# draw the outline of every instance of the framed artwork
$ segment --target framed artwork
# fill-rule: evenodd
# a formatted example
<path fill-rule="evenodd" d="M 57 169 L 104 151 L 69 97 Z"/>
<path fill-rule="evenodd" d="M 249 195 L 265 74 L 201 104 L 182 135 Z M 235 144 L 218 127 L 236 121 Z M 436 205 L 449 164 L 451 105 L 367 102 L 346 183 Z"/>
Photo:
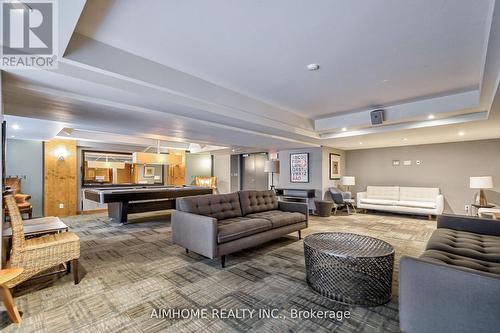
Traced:
<path fill-rule="evenodd" d="M 143 177 L 146 178 L 153 178 L 155 175 L 155 167 L 148 166 L 144 166 L 144 170 Z"/>
<path fill-rule="evenodd" d="M 341 165 L 341 156 L 338 154 L 330 153 L 329 165 L 330 173 L 329 179 L 332 180 L 340 180 L 341 168 L 340 163 Z"/>
<path fill-rule="evenodd" d="M 309 153 L 295 153 L 290 155 L 290 182 L 295 183 L 309 183 Z"/>

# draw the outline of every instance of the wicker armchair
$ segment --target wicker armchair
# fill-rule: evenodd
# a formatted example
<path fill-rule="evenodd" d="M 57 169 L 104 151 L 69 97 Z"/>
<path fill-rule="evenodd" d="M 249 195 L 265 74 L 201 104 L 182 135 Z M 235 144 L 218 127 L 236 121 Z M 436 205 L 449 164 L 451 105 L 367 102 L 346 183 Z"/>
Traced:
<path fill-rule="evenodd" d="M 79 284 L 78 265 L 78 259 L 80 256 L 80 242 L 79 238 L 75 233 L 69 232 L 58 233 L 30 239 L 25 239 L 23 228 L 23 222 L 15 200 L 12 194 L 4 197 L 7 207 L 9 211 L 13 237 L 12 242 L 12 247 L 10 259 L 7 263 L 7 267 L 12 268 L 23 268 L 24 270 L 18 277 L 6 283 L 6 287 L 11 288 L 31 278 L 44 271 L 63 263 L 68 263 L 68 272 L 72 270 L 75 284 Z"/>

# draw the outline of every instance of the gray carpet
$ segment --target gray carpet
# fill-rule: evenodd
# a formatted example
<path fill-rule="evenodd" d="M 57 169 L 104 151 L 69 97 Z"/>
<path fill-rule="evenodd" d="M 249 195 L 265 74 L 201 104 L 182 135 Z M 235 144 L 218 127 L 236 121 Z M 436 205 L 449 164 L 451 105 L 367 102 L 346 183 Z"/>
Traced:
<path fill-rule="evenodd" d="M 327 231 L 346 231 L 373 236 L 390 242 L 396 249 L 396 261 L 393 285 L 394 293 L 392 301 L 386 305 L 372 308 L 350 307 L 338 304 L 316 294 L 306 285 L 302 241 L 297 239 L 295 234 L 228 256 L 226 268 L 222 269 L 218 260 L 207 259 L 194 253 L 185 254 L 184 249 L 172 244 L 169 216 L 161 213 L 139 214 L 130 220 L 136 223 L 123 226 L 109 221 L 104 214 L 72 217 L 63 219 L 81 238 L 81 252 L 80 269 L 82 277 L 81 283 L 75 286 L 70 275 L 55 276 L 28 282 L 16 288 L 15 300 L 23 318 L 21 326 L 10 324 L 6 312 L 0 307 L 0 328 L 6 332 L 156 332 L 161 331 L 170 332 L 285 332 L 398 332 L 397 283 L 399 258 L 402 254 L 416 256 L 422 252 L 426 241 L 435 227 L 435 222 L 419 218 L 390 215 L 376 215 L 360 214 L 327 218 L 312 217 L 309 227 L 303 234 Z M 194 309 L 274 309 L 281 317 L 276 319 L 242 318 L 216 319 L 165 319 L 151 318 L 152 310 L 161 308 Z M 311 310 L 349 310 L 350 319 L 291 319 L 291 310 Z"/>

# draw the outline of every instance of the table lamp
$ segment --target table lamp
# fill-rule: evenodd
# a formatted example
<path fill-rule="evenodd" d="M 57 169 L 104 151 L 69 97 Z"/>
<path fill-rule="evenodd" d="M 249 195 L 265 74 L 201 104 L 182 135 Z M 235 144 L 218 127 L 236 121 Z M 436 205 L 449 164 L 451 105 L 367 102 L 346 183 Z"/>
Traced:
<path fill-rule="evenodd" d="M 275 189 L 274 182 L 274 173 L 279 173 L 279 160 L 273 159 L 265 161 L 264 168 L 264 172 L 269 173 L 271 173 L 271 190 L 273 190 Z"/>
<path fill-rule="evenodd" d="M 493 188 L 493 181 L 491 176 L 482 176 L 476 177 L 478 176 L 474 177 L 470 177 L 470 188 L 473 189 L 479 189 L 479 195 L 476 194 L 475 204 L 478 205 L 483 206 L 487 205 L 487 202 L 485 194 L 483 190 L 484 189 L 489 189 Z"/>
<path fill-rule="evenodd" d="M 346 191 L 349 192 L 349 186 L 355 185 L 355 177 L 353 176 L 343 176 L 342 179 L 342 186 L 343 184 L 346 188 Z"/>

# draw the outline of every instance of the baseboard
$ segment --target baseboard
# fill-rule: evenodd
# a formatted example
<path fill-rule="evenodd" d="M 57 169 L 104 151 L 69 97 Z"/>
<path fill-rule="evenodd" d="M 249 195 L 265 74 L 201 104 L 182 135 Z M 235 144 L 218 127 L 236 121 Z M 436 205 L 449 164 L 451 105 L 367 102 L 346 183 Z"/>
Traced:
<path fill-rule="evenodd" d="M 101 208 L 103 209 L 87 210 L 83 211 L 79 211 L 78 210 L 77 215 L 88 215 L 98 213 L 106 212 L 108 210 L 105 208 Z"/>

